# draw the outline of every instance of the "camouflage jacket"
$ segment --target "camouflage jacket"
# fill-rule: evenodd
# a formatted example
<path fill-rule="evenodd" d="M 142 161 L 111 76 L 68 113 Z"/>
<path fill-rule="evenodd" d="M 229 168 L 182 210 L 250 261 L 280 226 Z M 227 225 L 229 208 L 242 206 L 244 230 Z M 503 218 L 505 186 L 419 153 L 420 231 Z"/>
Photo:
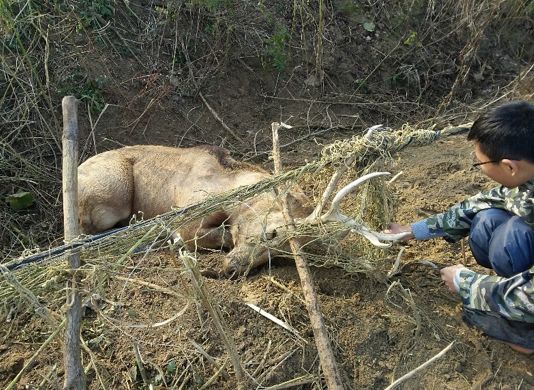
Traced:
<path fill-rule="evenodd" d="M 483 209 L 494 208 L 504 209 L 512 213 L 521 217 L 529 225 L 534 229 L 534 178 L 524 184 L 511 189 L 501 186 L 494 188 L 490 190 L 481 192 L 453 206 L 444 213 L 438 214 L 417 222 L 411 225 L 413 233 L 416 239 L 421 240 L 438 237 L 443 237 L 450 242 L 455 242 L 468 235 L 470 230 L 471 222 L 476 213 Z"/>
<path fill-rule="evenodd" d="M 522 185 L 511 189 L 501 186 L 477 194 L 453 206 L 446 212 L 432 216 L 411 225 L 413 233 L 416 239 L 420 240 L 443 236 L 447 241 L 457 241 L 469 234 L 471 222 L 476 213 L 483 209 L 494 208 L 504 209 L 520 217 L 530 226 L 534 229 L 534 178 Z M 464 305 L 470 308 L 485 311 L 491 311 L 511 320 L 534 323 L 534 266 L 528 270 L 509 278 L 497 276 L 486 276 L 467 269 L 462 269 L 458 274 L 456 284 Z"/>
<path fill-rule="evenodd" d="M 458 274 L 458 292 L 462 298 L 463 304 L 467 307 L 478 310 L 495 312 L 505 318 L 511 320 L 530 323 L 534 323 L 534 266 L 528 270 L 509 278 L 482 275 L 468 269 L 462 269 Z"/>

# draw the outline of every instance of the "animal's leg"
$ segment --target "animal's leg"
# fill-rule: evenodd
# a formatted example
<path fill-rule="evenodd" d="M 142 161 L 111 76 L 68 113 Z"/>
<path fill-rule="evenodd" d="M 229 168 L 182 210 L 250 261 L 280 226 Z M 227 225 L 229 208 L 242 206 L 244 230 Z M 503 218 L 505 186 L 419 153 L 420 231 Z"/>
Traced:
<path fill-rule="evenodd" d="M 181 228 L 179 232 L 186 245 L 189 250 L 204 249 L 216 249 L 220 250 L 225 249 L 227 250 L 233 248 L 233 242 L 229 224 L 229 217 L 227 213 L 220 211 L 208 215 L 198 222 L 185 227 Z"/>
<path fill-rule="evenodd" d="M 233 246 L 231 233 L 227 227 L 223 225 L 215 227 L 199 227 L 198 229 L 191 231 L 190 229 L 190 234 L 182 235 L 188 248 L 192 250 L 197 249 L 217 249 L 221 250 L 224 249 L 228 250 Z"/>
<path fill-rule="evenodd" d="M 89 224 L 84 224 L 82 219 L 82 231 L 89 233 L 94 233 L 104 231 L 114 227 L 119 224 L 124 226 L 130 215 L 130 211 L 125 208 L 119 208 L 113 205 L 109 205 L 105 203 L 101 203 L 94 206 L 91 211 L 91 215 Z"/>

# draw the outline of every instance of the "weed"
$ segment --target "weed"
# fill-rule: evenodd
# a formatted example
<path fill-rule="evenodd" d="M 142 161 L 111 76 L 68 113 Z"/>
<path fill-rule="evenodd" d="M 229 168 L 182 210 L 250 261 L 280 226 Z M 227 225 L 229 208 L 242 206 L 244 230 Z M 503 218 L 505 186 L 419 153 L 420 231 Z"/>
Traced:
<path fill-rule="evenodd" d="M 88 28 L 91 28 L 95 29 L 103 27 L 113 16 L 115 12 L 115 8 L 112 1 L 102 0 L 88 0 L 82 1 L 82 5 L 79 10 L 80 19 L 77 28 L 78 31 Z"/>
<path fill-rule="evenodd" d="M 31 206 L 34 202 L 34 195 L 30 192 L 24 191 L 20 191 L 16 193 L 8 196 L 7 196 L 5 200 L 10 206 L 14 210 L 20 210 L 25 209 Z"/>
<path fill-rule="evenodd" d="M 366 22 L 362 23 L 362 27 L 368 32 L 375 32 L 376 28 L 376 26 L 374 22 L 370 21 L 364 21 Z"/>
<path fill-rule="evenodd" d="M 411 31 L 406 39 L 403 40 L 403 44 L 407 46 L 423 47 L 421 46 L 423 46 L 416 31 Z"/>
<path fill-rule="evenodd" d="M 283 71 L 286 67 L 288 55 L 286 47 L 286 44 L 290 37 L 287 27 L 283 24 L 277 23 L 273 34 L 267 42 L 266 53 L 270 60 L 271 65 L 279 72 Z"/>
<path fill-rule="evenodd" d="M 65 95 L 73 95 L 88 105 L 90 111 L 94 114 L 99 114 L 105 106 L 105 101 L 103 95 L 104 80 L 100 78 L 90 79 L 80 73 L 74 73 L 73 75 L 66 78 L 63 85 L 59 89 L 60 94 Z"/>
<path fill-rule="evenodd" d="M 6 1 L 0 1 L 0 42 L 2 45 L 2 49 L 7 49 L 19 53 L 23 53 L 25 50 L 25 43 L 30 40 L 32 30 L 29 26 L 29 24 L 25 18 L 27 10 L 19 8 L 17 3 L 9 3 Z"/>
<path fill-rule="evenodd" d="M 15 25 L 11 10 L 8 5 L 7 1 L 0 1 L 0 30 L 3 34 L 7 34 L 13 31 Z"/>
<path fill-rule="evenodd" d="M 103 81 L 102 79 L 97 79 L 93 80 L 88 80 L 82 87 L 80 94 L 80 99 L 88 104 L 90 111 L 95 114 L 99 114 L 103 110 L 105 103 L 102 91 Z"/>

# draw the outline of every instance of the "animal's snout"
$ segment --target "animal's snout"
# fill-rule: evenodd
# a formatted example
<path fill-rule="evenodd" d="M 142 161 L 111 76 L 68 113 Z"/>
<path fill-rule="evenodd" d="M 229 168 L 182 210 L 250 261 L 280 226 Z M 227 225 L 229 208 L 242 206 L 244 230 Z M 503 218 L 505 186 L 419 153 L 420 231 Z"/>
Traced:
<path fill-rule="evenodd" d="M 238 246 L 228 253 L 224 260 L 223 270 L 226 275 L 230 276 L 237 276 L 247 274 L 249 270 L 253 269 L 262 263 L 262 252 L 257 245 L 245 244 Z"/>
<path fill-rule="evenodd" d="M 274 254 L 272 250 L 267 247 L 256 244 L 245 244 L 237 246 L 230 252 L 226 256 L 224 261 L 223 270 L 226 275 L 230 276 L 247 275 L 249 271 L 250 271 L 268 262 L 269 258 Z"/>
<path fill-rule="evenodd" d="M 246 272 L 247 267 L 243 266 L 243 261 L 240 257 L 233 255 L 231 253 L 226 256 L 224 260 L 223 271 L 226 276 L 231 277 L 242 275 Z"/>

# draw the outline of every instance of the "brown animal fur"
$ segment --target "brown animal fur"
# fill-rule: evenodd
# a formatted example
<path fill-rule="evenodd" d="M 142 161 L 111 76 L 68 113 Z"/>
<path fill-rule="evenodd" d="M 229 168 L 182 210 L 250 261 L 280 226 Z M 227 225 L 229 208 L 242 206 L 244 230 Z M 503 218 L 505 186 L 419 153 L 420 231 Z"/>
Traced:
<path fill-rule="evenodd" d="M 184 207 L 201 201 L 211 195 L 226 192 L 241 186 L 253 184 L 269 176 L 268 172 L 253 165 L 234 160 L 225 149 L 213 146 L 204 146 L 189 148 L 175 148 L 160 146 L 138 145 L 105 152 L 92 157 L 79 166 L 78 170 L 79 194 L 79 218 L 81 230 L 85 233 L 92 234 L 108 229 L 119 223 L 126 223 L 132 215 L 141 212 L 145 218 L 151 218 L 169 211 L 174 207 Z M 231 249 L 226 258 L 224 267 L 226 272 L 242 272 L 265 263 L 269 256 L 268 251 L 255 245 L 252 241 L 261 237 L 269 239 L 274 238 L 277 229 L 283 229 L 284 222 L 280 204 L 272 192 L 262 194 L 229 210 L 222 209 L 179 231 L 183 239 L 192 247 Z M 308 199 L 298 189 L 288 196 L 291 215 L 304 218 L 310 210 L 304 206 Z"/>

